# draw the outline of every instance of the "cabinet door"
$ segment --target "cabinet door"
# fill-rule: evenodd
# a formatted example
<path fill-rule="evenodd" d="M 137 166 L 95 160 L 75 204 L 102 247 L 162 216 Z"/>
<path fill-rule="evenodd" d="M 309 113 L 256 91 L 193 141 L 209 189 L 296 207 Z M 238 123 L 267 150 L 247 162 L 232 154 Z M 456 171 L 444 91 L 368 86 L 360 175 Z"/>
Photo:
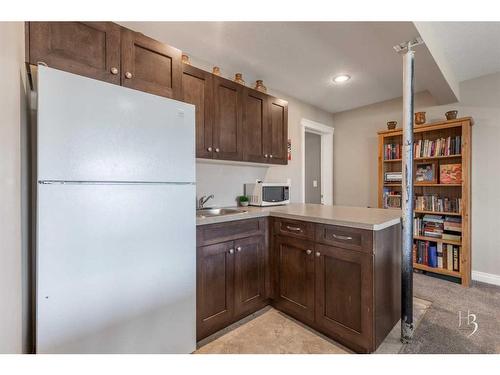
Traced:
<path fill-rule="evenodd" d="M 182 83 L 183 101 L 195 105 L 196 141 L 196 157 L 201 158 L 212 158 L 213 149 L 212 144 L 212 126 L 213 120 L 212 111 L 213 95 L 212 74 L 189 65 L 183 64 L 183 78 Z"/>
<path fill-rule="evenodd" d="M 181 99 L 182 74 L 181 51 L 175 48 L 159 42 L 134 31 L 123 29 L 121 39 L 122 85 L 131 88 L 157 95 L 175 99 Z"/>
<path fill-rule="evenodd" d="M 235 241 L 234 245 L 235 249 L 235 314 L 236 316 L 252 313 L 265 306 L 266 297 L 265 294 L 265 267 L 264 236 L 255 236 Z"/>
<path fill-rule="evenodd" d="M 223 328 L 231 323 L 234 311 L 234 254 L 233 241 L 197 248 L 197 341 Z"/>
<path fill-rule="evenodd" d="M 246 161 L 263 163 L 268 161 L 268 155 L 265 150 L 266 138 L 268 133 L 269 123 L 269 109 L 268 96 L 265 94 L 248 88 L 244 90 L 243 103 L 244 108 L 243 123 L 243 143 L 244 152 L 243 159 Z"/>
<path fill-rule="evenodd" d="M 276 236 L 275 241 L 274 257 L 275 277 L 276 282 L 275 287 L 275 303 L 277 308 L 306 323 L 312 323 L 314 320 L 314 260 L 313 243 L 306 241 L 288 237 Z"/>
<path fill-rule="evenodd" d="M 29 36 L 29 63 L 35 65 L 41 62 L 45 63 L 50 67 L 92 78 L 116 84 L 120 84 L 120 27 L 110 22 L 29 22 L 27 31 Z"/>
<path fill-rule="evenodd" d="M 316 261 L 316 323 L 324 332 L 341 341 L 351 343 L 368 351 L 372 351 L 373 329 L 373 312 L 371 308 L 373 297 L 372 291 L 373 289 L 372 272 L 373 256 L 361 252 L 321 245 L 316 245 L 315 257 Z"/>
<path fill-rule="evenodd" d="M 269 97 L 269 130 L 267 138 L 268 142 L 266 153 L 269 155 L 269 162 L 275 164 L 287 164 L 288 124 L 288 103 L 283 100 L 271 97 Z"/>
<path fill-rule="evenodd" d="M 242 143 L 243 139 L 242 128 L 242 102 L 243 86 L 237 83 L 227 80 L 223 78 L 214 76 L 214 111 L 215 109 L 213 140 L 214 153 L 213 157 L 218 159 L 242 161 L 243 153 Z"/>

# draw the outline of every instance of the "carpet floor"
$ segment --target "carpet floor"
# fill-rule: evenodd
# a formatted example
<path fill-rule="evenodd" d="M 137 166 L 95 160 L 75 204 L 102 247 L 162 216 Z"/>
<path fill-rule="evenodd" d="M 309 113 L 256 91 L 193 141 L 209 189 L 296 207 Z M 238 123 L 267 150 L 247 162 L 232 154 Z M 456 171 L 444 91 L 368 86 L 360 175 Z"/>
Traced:
<path fill-rule="evenodd" d="M 469 289 L 456 284 L 419 274 L 414 274 L 414 313 L 415 329 L 413 338 L 409 344 L 400 343 L 400 323 L 396 325 L 377 350 L 376 354 L 419 353 L 425 354 L 436 353 L 500 353 L 500 287 L 475 282 Z M 305 354 L 341 354 L 352 353 L 347 348 L 275 309 L 267 307 L 199 342 L 197 354 L 282 354 L 286 353 Z M 467 314 L 474 313 L 478 327 L 475 333 L 470 335 L 474 328 L 471 315 L 467 324 Z M 459 327 L 459 310 L 463 318 Z"/>
<path fill-rule="evenodd" d="M 471 287 L 465 288 L 457 284 L 419 274 L 414 274 L 414 296 L 430 301 L 432 305 L 427 311 L 414 333 L 412 341 L 402 347 L 401 353 L 444 354 L 491 353 L 500 353 L 500 287 L 483 283 L 473 282 Z M 473 323 L 474 317 L 470 316 L 468 325 L 467 318 L 469 313 L 475 315 L 475 321 L 477 328 L 476 332 L 471 335 L 475 327 Z M 459 326 L 459 313 L 462 319 Z"/>

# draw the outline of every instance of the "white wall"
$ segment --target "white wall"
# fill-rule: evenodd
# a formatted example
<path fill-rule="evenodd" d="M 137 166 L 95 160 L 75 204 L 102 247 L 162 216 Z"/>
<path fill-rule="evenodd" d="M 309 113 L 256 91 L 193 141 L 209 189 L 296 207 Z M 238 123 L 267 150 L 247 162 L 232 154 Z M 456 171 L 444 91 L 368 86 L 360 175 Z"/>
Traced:
<path fill-rule="evenodd" d="M 461 102 L 437 107 L 431 95 L 427 93 L 417 94 L 415 102 L 415 111 L 423 110 L 427 112 L 427 122 L 443 119 L 446 111 L 457 108 L 460 116 L 472 116 L 474 120 L 472 134 L 472 270 L 500 276 L 500 221 L 500 195 L 497 190 L 500 183 L 499 167 L 500 163 L 500 73 L 460 82 L 460 90 Z M 402 103 L 400 98 L 340 113 L 334 114 L 334 204 L 377 206 L 377 131 L 385 128 L 385 123 L 390 120 L 397 120 L 401 125 L 402 113 Z"/>
<path fill-rule="evenodd" d="M 215 194 L 215 199 L 206 205 L 235 206 L 235 197 L 243 194 L 243 183 L 251 183 L 258 179 L 272 181 L 284 181 L 291 180 L 291 201 L 300 202 L 302 198 L 301 167 L 302 153 L 300 132 L 301 128 L 300 123 L 302 118 L 322 123 L 328 126 L 332 126 L 332 114 L 300 101 L 290 96 L 267 88 L 270 94 L 288 101 L 288 135 L 292 143 L 292 159 L 287 166 L 280 166 L 264 167 L 218 164 L 210 164 L 197 162 L 197 196 Z M 190 56 L 193 65 L 206 70 L 211 71 L 213 64 L 198 60 Z"/>
<path fill-rule="evenodd" d="M 27 350 L 27 333 L 29 329 L 28 312 L 26 308 L 26 302 L 29 297 L 26 292 L 26 282 L 27 278 L 26 261 L 27 243 L 23 229 L 27 215 L 21 215 L 23 200 L 22 171 L 21 166 L 23 162 L 21 152 L 24 145 L 23 140 L 26 123 L 26 101 L 24 76 L 24 24 L 20 22 L 16 23 L 10 23 L 0 22 L 0 80 L 1 84 L 0 91 L 0 353 L 20 353 Z"/>
<path fill-rule="evenodd" d="M 386 121 L 397 120 L 399 128 L 402 121 L 402 99 L 396 99 L 334 114 L 333 118 L 335 130 L 334 137 L 334 204 L 340 205 L 363 206 L 377 207 L 377 172 L 378 140 L 377 131 L 386 129 Z M 435 104 L 435 99 L 427 92 L 416 94 L 415 105 L 416 111 Z"/>

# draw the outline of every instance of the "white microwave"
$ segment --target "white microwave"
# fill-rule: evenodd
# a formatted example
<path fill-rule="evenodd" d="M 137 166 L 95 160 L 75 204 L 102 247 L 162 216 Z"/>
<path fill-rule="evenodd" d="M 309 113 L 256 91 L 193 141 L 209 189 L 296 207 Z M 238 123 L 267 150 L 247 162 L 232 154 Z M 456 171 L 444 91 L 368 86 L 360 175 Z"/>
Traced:
<path fill-rule="evenodd" d="M 284 183 L 258 182 L 251 184 L 245 184 L 245 194 L 249 199 L 249 204 L 253 206 L 269 206 L 282 205 L 290 203 L 290 183 Z"/>

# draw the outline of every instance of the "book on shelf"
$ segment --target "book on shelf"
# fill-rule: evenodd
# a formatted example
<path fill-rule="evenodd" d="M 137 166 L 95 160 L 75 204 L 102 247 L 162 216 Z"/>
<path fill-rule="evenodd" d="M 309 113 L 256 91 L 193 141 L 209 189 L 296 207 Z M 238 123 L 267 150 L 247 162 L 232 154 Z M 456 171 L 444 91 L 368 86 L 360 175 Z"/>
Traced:
<path fill-rule="evenodd" d="M 385 191 L 383 197 L 383 207 L 386 208 L 401 208 L 401 194 L 397 192 L 389 191 Z"/>
<path fill-rule="evenodd" d="M 461 198 L 457 198 L 441 197 L 436 194 L 432 195 L 417 195 L 415 198 L 415 202 L 414 206 L 416 210 L 425 211 L 441 212 L 446 213 L 446 212 L 453 213 L 461 213 Z"/>
<path fill-rule="evenodd" d="M 438 243 L 431 241 L 415 240 L 413 247 L 413 259 L 414 263 L 425 265 L 432 268 L 436 268 L 451 271 L 460 272 L 460 246 L 456 245 Z"/>
<path fill-rule="evenodd" d="M 384 181 L 387 182 L 402 182 L 402 172 L 394 172 L 390 171 L 392 172 L 385 172 L 384 177 Z"/>
<path fill-rule="evenodd" d="M 462 231 L 462 224 L 461 219 L 460 217 L 446 216 L 445 215 L 444 226 L 444 230 L 447 232 L 456 232 L 461 233 Z"/>
<path fill-rule="evenodd" d="M 456 155 L 461 153 L 461 136 L 450 136 L 446 138 L 439 138 L 434 140 L 426 139 L 422 139 L 414 142 L 414 152 L 415 158 L 421 158 L 441 156 L 447 156 Z"/>
<path fill-rule="evenodd" d="M 444 164 L 440 165 L 440 184 L 462 184 L 462 165 L 457 163 L 458 164 Z"/>
<path fill-rule="evenodd" d="M 437 268 L 437 244 L 435 243 L 430 242 L 428 248 L 428 264 L 430 267 Z"/>
<path fill-rule="evenodd" d="M 414 214 L 413 225 L 413 230 L 414 236 L 423 236 L 446 240 L 460 241 L 462 228 L 461 218 L 459 217 L 446 216 L 430 214 L 426 214 L 422 217 Z"/>
<path fill-rule="evenodd" d="M 445 232 L 442 233 L 442 237 L 441 238 L 446 241 L 446 240 L 451 241 L 460 242 L 461 240 L 461 235 L 453 234 L 455 233 L 450 233 L 445 231 Z"/>
<path fill-rule="evenodd" d="M 459 250 L 460 249 L 458 246 L 454 246 L 453 249 L 453 271 L 460 272 L 460 267 Z"/>
<path fill-rule="evenodd" d="M 441 243 L 437 243 L 437 268 L 446 268 L 444 267 L 445 263 L 443 257 L 443 244 Z"/>
<path fill-rule="evenodd" d="M 401 157 L 401 148 L 402 148 L 400 144 L 385 144 L 384 147 L 384 160 L 389 160 L 400 159 Z"/>

